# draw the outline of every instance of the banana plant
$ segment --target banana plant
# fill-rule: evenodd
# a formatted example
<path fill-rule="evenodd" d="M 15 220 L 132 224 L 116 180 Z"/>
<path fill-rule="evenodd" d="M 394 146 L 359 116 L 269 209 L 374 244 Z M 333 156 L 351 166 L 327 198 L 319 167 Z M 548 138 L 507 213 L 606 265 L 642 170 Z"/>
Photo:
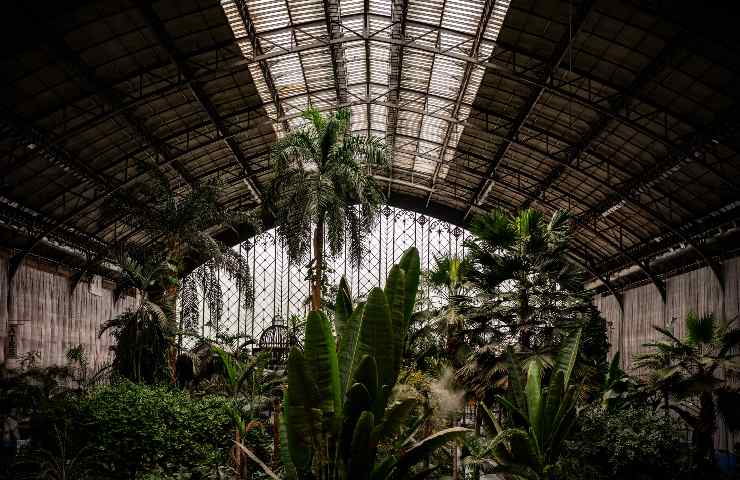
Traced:
<path fill-rule="evenodd" d="M 564 341 L 550 373 L 550 381 L 546 387 L 542 385 L 543 367 L 537 360 L 528 363 L 526 386 L 521 377 L 521 370 L 514 360 L 511 348 L 507 354 L 511 367 L 509 371 L 510 397 L 497 396 L 497 400 L 509 413 L 513 423 L 513 427 L 503 428 L 486 405 L 481 405 L 486 414 L 486 421 L 497 434 L 488 445 L 488 451 L 497 465 L 492 469 L 494 473 L 506 473 L 515 478 L 538 480 L 550 478 L 550 471 L 557 460 L 563 442 L 576 420 L 577 387 L 571 383 L 572 375 L 579 349 L 581 334 L 580 329 Z"/>
<path fill-rule="evenodd" d="M 468 430 L 460 427 L 440 431 L 418 442 L 412 439 L 379 462 L 378 444 L 387 444 L 396 438 L 416 406 L 414 398 L 390 402 L 391 393 L 398 379 L 407 330 L 418 290 L 420 265 L 418 251 L 413 247 L 405 252 L 398 264 L 391 269 L 384 289 L 375 288 L 368 294 L 366 302 L 353 306 L 347 282 L 341 282 L 335 306 L 334 319 L 337 338 L 327 317 L 322 311 L 310 311 L 306 325 L 304 351 L 294 347 L 288 358 L 288 386 L 284 396 L 284 421 L 288 455 L 283 455 L 285 476 L 299 479 L 378 480 L 408 477 L 412 469 L 431 452 Z"/>

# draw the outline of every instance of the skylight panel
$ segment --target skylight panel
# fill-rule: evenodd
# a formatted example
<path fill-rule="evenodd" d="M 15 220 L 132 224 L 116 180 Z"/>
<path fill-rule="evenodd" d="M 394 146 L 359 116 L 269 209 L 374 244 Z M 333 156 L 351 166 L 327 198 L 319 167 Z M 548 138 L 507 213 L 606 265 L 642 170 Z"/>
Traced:
<path fill-rule="evenodd" d="M 345 55 L 347 74 L 347 81 L 348 85 L 355 85 L 366 82 L 366 72 L 365 63 L 366 59 L 365 54 L 364 42 L 359 41 L 347 43 L 344 51 Z"/>
<path fill-rule="evenodd" d="M 409 0 L 407 9 L 408 9 L 407 17 L 409 20 L 433 24 L 439 24 L 443 10 L 444 2 L 443 0 Z"/>
<path fill-rule="evenodd" d="M 233 0 L 222 0 L 222 6 L 243 54 L 250 62 L 248 66 L 267 114 L 277 122 L 281 109 L 291 128 L 301 125 L 298 114 L 310 104 L 324 111 L 337 108 L 337 90 L 346 91 L 345 99 L 352 111 L 351 127 L 355 132 L 383 136 L 387 133 L 393 138 L 395 162 L 413 169 L 424 178 L 444 178 L 455 155 L 457 144 L 483 78 L 485 67 L 470 63 L 484 60 L 492 54 L 509 6 L 509 0 L 499 0 L 487 11 L 486 0 L 408 0 L 405 29 L 401 38 L 398 26 L 391 23 L 393 0 L 368 0 L 366 13 L 364 0 L 256 0 L 245 0 L 252 29 L 247 28 Z M 330 8 L 329 17 L 341 18 L 341 42 L 326 43 L 331 37 L 326 24 L 327 13 L 324 8 Z M 334 78 L 334 61 L 337 57 L 344 74 Z M 402 66 L 391 68 L 391 61 L 402 57 Z M 399 37 L 405 41 L 401 50 L 397 44 Z M 392 130 L 386 124 L 390 118 L 395 123 Z M 391 80 L 398 90 L 390 90 Z"/>
<path fill-rule="evenodd" d="M 325 16 L 323 4 L 323 1 L 311 0 L 287 0 L 294 25 L 311 22 L 324 20 Z"/>

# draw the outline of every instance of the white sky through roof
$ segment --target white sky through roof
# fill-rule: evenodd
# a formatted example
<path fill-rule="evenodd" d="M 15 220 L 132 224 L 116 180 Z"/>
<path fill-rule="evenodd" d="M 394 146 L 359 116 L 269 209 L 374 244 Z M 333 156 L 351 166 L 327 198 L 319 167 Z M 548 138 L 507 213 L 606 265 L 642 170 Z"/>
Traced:
<path fill-rule="evenodd" d="M 431 187 L 445 176 L 484 74 L 482 63 L 492 55 L 510 0 L 408 0 L 404 19 L 402 0 L 346 0 L 339 2 L 319 0 L 222 0 L 221 4 L 248 65 L 267 114 L 273 119 L 276 133 L 283 134 L 286 126 L 293 129 L 303 124 L 298 114 L 309 105 L 324 110 L 333 110 L 339 105 L 351 108 L 353 133 L 383 136 L 393 149 L 393 170 L 410 173 L 412 182 Z M 342 71 L 335 75 L 332 48 L 335 57 L 344 60 L 336 64 Z M 400 52 L 402 60 L 399 73 L 393 62 Z M 336 94 L 344 91 L 344 102 Z"/>

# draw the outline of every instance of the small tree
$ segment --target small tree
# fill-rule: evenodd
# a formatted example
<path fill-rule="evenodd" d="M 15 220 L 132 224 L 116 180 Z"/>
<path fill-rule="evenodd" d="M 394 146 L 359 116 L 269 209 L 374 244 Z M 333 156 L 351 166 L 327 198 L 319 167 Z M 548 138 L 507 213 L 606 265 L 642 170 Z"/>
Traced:
<path fill-rule="evenodd" d="M 152 287 L 156 285 L 160 276 L 168 272 L 170 265 L 166 262 L 152 262 L 143 264 L 125 255 L 121 255 L 117 261 L 122 268 L 123 285 L 135 289 L 138 303 L 135 308 L 130 309 L 103 323 L 100 329 L 99 336 L 110 330 L 115 342 L 111 349 L 115 355 L 112 364 L 113 371 L 123 377 L 135 382 L 155 383 L 168 378 L 166 354 L 171 344 L 172 330 L 168 322 L 168 303 L 163 301 L 161 295 L 152 292 Z"/>
<path fill-rule="evenodd" d="M 720 322 L 711 314 L 700 317 L 691 311 L 686 318 L 686 336 L 680 340 L 668 328 L 654 327 L 665 339 L 644 345 L 651 351 L 636 356 L 634 364 L 635 368 L 646 368 L 651 370 L 645 387 L 649 390 L 666 394 L 679 402 L 665 405 L 679 414 L 693 430 L 694 462 L 698 468 L 712 467 L 714 463 L 714 434 L 717 428 L 717 413 L 721 414 L 729 428 L 733 430 L 740 428 L 740 415 L 737 408 L 740 403 L 740 390 L 731 380 L 740 369 L 737 350 L 740 345 L 740 329 L 735 327 L 735 320 L 728 322 Z"/>
<path fill-rule="evenodd" d="M 537 339 L 542 344 L 556 322 L 568 316 L 570 310 L 587 302 L 581 294 L 583 289 L 579 273 L 567 259 L 565 254 L 570 234 L 570 217 L 565 211 L 557 211 L 548 219 L 542 213 L 528 209 L 512 215 L 499 211 L 475 218 L 469 228 L 474 237 L 466 242 L 469 260 L 472 266 L 468 273 L 469 280 L 480 292 L 491 297 L 497 308 L 490 311 L 495 320 L 505 326 L 513 340 L 518 341 L 521 350 L 532 350 Z"/>
<path fill-rule="evenodd" d="M 251 298 L 252 292 L 250 271 L 247 259 L 215 238 L 213 234 L 217 229 L 248 223 L 258 227 L 253 211 L 229 208 L 219 205 L 218 200 L 222 187 L 219 179 L 196 184 L 183 193 L 173 190 L 166 178 L 160 176 L 158 182 L 143 187 L 138 191 L 131 190 L 114 198 L 108 206 L 126 223 L 148 235 L 147 255 L 152 257 L 163 256 L 172 267 L 172 275 L 162 278 L 161 286 L 165 291 L 170 307 L 170 326 L 173 332 L 177 324 L 174 305 L 177 297 L 181 279 L 188 266 L 203 265 L 203 276 L 219 270 L 242 288 L 242 295 Z M 137 201 L 140 196 L 147 197 L 146 202 Z"/>
<path fill-rule="evenodd" d="M 329 252 L 334 256 L 341 251 L 348 236 L 351 261 L 359 265 L 363 254 L 363 241 L 374 225 L 383 197 L 372 175 L 372 168 L 387 168 L 389 159 L 388 148 L 380 138 L 373 136 L 354 136 L 350 134 L 350 111 L 344 108 L 325 118 L 317 109 L 308 109 L 302 115 L 308 122 L 306 126 L 283 137 L 272 147 L 273 180 L 269 190 L 268 202 L 276 217 L 278 234 L 286 243 L 289 257 L 293 261 L 304 261 L 310 250 L 311 229 L 313 225 L 313 256 L 310 269 L 312 311 L 320 309 L 324 269 L 324 236 L 328 238 Z"/>

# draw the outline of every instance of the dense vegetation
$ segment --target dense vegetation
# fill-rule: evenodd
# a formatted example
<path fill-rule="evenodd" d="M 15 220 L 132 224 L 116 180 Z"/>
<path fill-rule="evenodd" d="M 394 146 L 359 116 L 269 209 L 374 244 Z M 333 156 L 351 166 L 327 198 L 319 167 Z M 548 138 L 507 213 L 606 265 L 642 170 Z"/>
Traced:
<path fill-rule="evenodd" d="M 590 301 L 579 271 L 570 260 L 571 217 L 563 211 L 549 215 L 529 209 L 511 214 L 497 210 L 472 219 L 465 257 L 436 258 L 430 271 L 421 272 L 418 251 L 410 247 L 391 270 L 383 287 L 353 294 L 345 280 L 329 286 L 323 263 L 325 238 L 331 255 L 346 243 L 356 263 L 362 258 L 362 243 L 384 199 L 371 174 L 387 164 L 387 149 L 376 137 L 351 137 L 347 110 L 326 117 L 310 109 L 306 126 L 281 138 L 273 150 L 274 179 L 268 205 L 293 260 L 305 259 L 313 249 L 306 278 L 312 289 L 305 318 L 291 318 L 290 353 L 257 350 L 251 337 L 232 334 L 217 327 L 223 305 L 218 287 L 209 288 L 202 307 L 195 300 L 198 286 L 213 284 L 216 270 L 228 272 L 251 308 L 251 282 L 245 257 L 213 239 L 213 227 L 253 220 L 256 213 L 224 210 L 218 205 L 218 181 L 196 186 L 184 194 L 171 191 L 164 180 L 155 188 L 114 198 L 110 205 L 123 211 L 127 220 L 152 236 L 145 249 L 124 246 L 115 259 L 120 267 L 119 291 L 136 294 L 136 307 L 100 323 L 114 337 L 112 364 L 92 368 L 82 347 L 70 348 L 65 366 L 36 368 L 33 355 L 0 376 L 0 411 L 8 418 L 27 418 L 33 440 L 19 452 L 3 450 L 3 474 L 7 478 L 92 479 L 216 479 L 279 478 L 302 480 L 371 480 L 451 477 L 456 480 L 496 473 L 507 479 L 601 479 L 722 478 L 713 444 L 720 422 L 730 429 L 740 428 L 740 396 L 736 382 L 740 331 L 734 323 L 708 316 L 687 315 L 683 337 L 669 328 L 655 327 L 660 337 L 635 359 L 622 359 L 618 352 L 608 364 L 606 324 Z M 198 309 L 207 307 L 217 334 L 214 339 L 197 335 Z M 419 299 L 422 281 L 443 300 L 440 306 Z M 6 419 L 3 436 L 13 436 L 15 425 Z M 183 337 L 194 339 L 192 349 L 183 348 Z M 147 198 L 146 208 L 133 198 Z M 187 275 L 187 266 L 202 265 Z"/>

